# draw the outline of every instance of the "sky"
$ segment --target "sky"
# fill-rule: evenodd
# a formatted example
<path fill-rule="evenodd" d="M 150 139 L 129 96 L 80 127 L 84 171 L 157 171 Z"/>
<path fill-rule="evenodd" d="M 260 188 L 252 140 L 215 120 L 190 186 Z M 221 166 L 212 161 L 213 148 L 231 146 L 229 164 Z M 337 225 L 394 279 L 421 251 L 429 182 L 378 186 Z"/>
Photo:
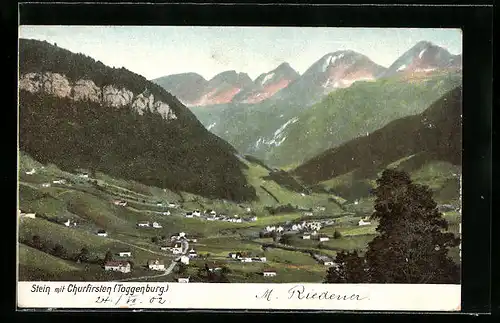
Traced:
<path fill-rule="evenodd" d="M 390 65 L 401 55 L 421 40 L 429 41 L 446 49 L 453 54 L 462 54 L 462 34 L 460 29 L 359 28 L 311 27 L 227 27 L 153 26 L 20 26 L 19 37 L 32 39 L 45 40 L 73 52 L 82 53 L 113 67 L 124 67 L 151 80 L 162 76 L 181 73 L 196 72 L 208 80 L 218 73 L 229 70 L 246 73 L 253 79 L 257 78 L 260 74 L 271 71 L 283 62 L 288 62 L 297 72 L 302 73 L 325 54 L 339 50 L 354 50 L 367 56 L 376 63 L 386 67 Z"/>

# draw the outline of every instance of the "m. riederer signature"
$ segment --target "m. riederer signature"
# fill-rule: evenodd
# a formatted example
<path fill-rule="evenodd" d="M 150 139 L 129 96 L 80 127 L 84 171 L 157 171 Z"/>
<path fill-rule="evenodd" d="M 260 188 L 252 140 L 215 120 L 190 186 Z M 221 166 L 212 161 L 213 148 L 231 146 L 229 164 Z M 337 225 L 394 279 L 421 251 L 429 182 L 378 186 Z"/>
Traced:
<path fill-rule="evenodd" d="M 296 285 L 288 290 L 287 295 L 287 299 L 310 300 L 327 300 L 350 301 L 356 301 L 365 300 L 369 297 L 364 297 L 360 295 L 355 293 L 349 294 L 336 294 L 331 292 L 327 290 L 321 291 L 317 291 L 314 289 L 306 289 L 306 286 L 302 285 Z M 260 295 L 256 295 L 256 298 L 260 299 L 264 299 L 270 301 L 273 299 L 278 299 L 279 297 L 273 295 L 274 289 L 267 289 L 264 293 Z"/>

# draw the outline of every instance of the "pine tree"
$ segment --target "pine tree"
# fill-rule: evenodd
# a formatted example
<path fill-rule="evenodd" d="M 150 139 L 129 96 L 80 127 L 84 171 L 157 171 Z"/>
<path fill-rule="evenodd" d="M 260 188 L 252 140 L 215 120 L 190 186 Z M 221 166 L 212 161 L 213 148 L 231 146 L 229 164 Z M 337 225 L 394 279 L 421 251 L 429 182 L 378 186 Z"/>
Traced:
<path fill-rule="evenodd" d="M 36 235 L 35 234 L 32 238 L 32 246 L 37 249 L 42 249 L 42 244 L 40 236 Z"/>
<path fill-rule="evenodd" d="M 104 259 L 104 263 L 108 262 L 109 261 L 113 260 L 113 255 L 111 251 L 109 250 L 108 250 L 105 255 Z"/>
<path fill-rule="evenodd" d="M 327 270 L 327 275 L 325 281 L 327 283 L 369 283 L 370 279 L 368 271 L 366 266 L 366 262 L 364 258 L 358 255 L 357 251 L 352 252 L 348 252 L 342 251 L 337 254 L 335 261 L 335 265 L 331 267 Z"/>
<path fill-rule="evenodd" d="M 53 249 L 52 252 L 53 255 L 57 257 L 62 257 L 66 256 L 66 251 L 64 247 L 60 244 L 56 244 Z"/>
<path fill-rule="evenodd" d="M 451 233 L 442 232 L 448 228 L 447 221 L 442 218 L 436 203 L 433 199 L 431 190 L 425 186 L 412 183 L 408 174 L 402 171 L 386 169 L 377 181 L 378 187 L 373 191 L 376 197 L 375 204 L 375 212 L 371 215 L 372 220 L 378 220 L 379 224 L 377 228 L 379 235 L 369 243 L 366 259 L 372 281 L 378 283 L 410 283 L 414 284 L 433 283 L 459 283 L 460 279 L 459 267 L 447 256 L 449 248 L 458 246 L 459 240 Z"/>
<path fill-rule="evenodd" d="M 82 262 L 87 262 L 89 259 L 89 250 L 85 247 L 83 247 L 80 252 L 78 256 L 77 255 L 77 259 L 81 261 Z"/>
<path fill-rule="evenodd" d="M 375 203 L 375 210 L 370 219 L 380 221 L 377 230 L 379 235 L 370 242 L 365 257 L 360 257 L 357 252 L 349 253 L 339 252 L 335 260 L 336 265 L 327 270 L 326 283 L 368 283 L 453 284 L 460 283 L 460 274 L 459 267 L 448 256 L 449 249 L 458 246 L 459 240 L 451 233 L 444 232 L 448 226 L 447 221 L 442 218 L 436 203 L 433 199 L 431 190 L 425 186 L 412 183 L 409 175 L 402 171 L 386 169 L 377 181 L 377 187 L 373 192 L 376 198 Z"/>

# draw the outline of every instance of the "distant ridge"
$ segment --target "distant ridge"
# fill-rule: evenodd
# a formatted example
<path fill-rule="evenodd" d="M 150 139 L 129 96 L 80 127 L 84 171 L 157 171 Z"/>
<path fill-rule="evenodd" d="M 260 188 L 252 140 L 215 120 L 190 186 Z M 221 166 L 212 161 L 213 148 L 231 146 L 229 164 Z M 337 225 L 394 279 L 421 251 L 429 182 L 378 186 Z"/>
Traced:
<path fill-rule="evenodd" d="M 327 53 L 315 62 L 301 75 L 292 68 L 289 63 L 283 62 L 273 70 L 262 73 L 253 81 L 244 73 L 237 73 L 233 71 L 223 71 L 208 81 L 196 73 L 185 73 L 166 76 L 152 80 L 175 95 L 186 105 L 190 107 L 208 107 L 225 104 L 256 104 L 268 100 L 279 100 L 294 104 L 311 104 L 319 101 L 323 97 L 336 89 L 349 87 L 354 83 L 360 81 L 373 81 L 377 79 L 398 76 L 406 78 L 418 78 L 444 70 L 454 70 L 461 69 L 462 65 L 461 55 L 452 55 L 447 50 L 428 41 L 420 41 L 398 58 L 388 67 L 381 66 L 373 62 L 369 57 L 351 50 L 343 50 Z"/>

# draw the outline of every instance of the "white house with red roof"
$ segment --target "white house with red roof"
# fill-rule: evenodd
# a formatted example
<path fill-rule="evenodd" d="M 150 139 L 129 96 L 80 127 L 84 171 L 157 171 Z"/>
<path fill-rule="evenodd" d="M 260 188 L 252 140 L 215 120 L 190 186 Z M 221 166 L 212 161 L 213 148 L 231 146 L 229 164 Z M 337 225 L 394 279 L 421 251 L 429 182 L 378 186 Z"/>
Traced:
<path fill-rule="evenodd" d="M 127 261 L 107 261 L 104 265 L 104 269 L 107 271 L 118 271 L 123 273 L 127 273 L 131 271 L 131 266 L 129 262 Z"/>

